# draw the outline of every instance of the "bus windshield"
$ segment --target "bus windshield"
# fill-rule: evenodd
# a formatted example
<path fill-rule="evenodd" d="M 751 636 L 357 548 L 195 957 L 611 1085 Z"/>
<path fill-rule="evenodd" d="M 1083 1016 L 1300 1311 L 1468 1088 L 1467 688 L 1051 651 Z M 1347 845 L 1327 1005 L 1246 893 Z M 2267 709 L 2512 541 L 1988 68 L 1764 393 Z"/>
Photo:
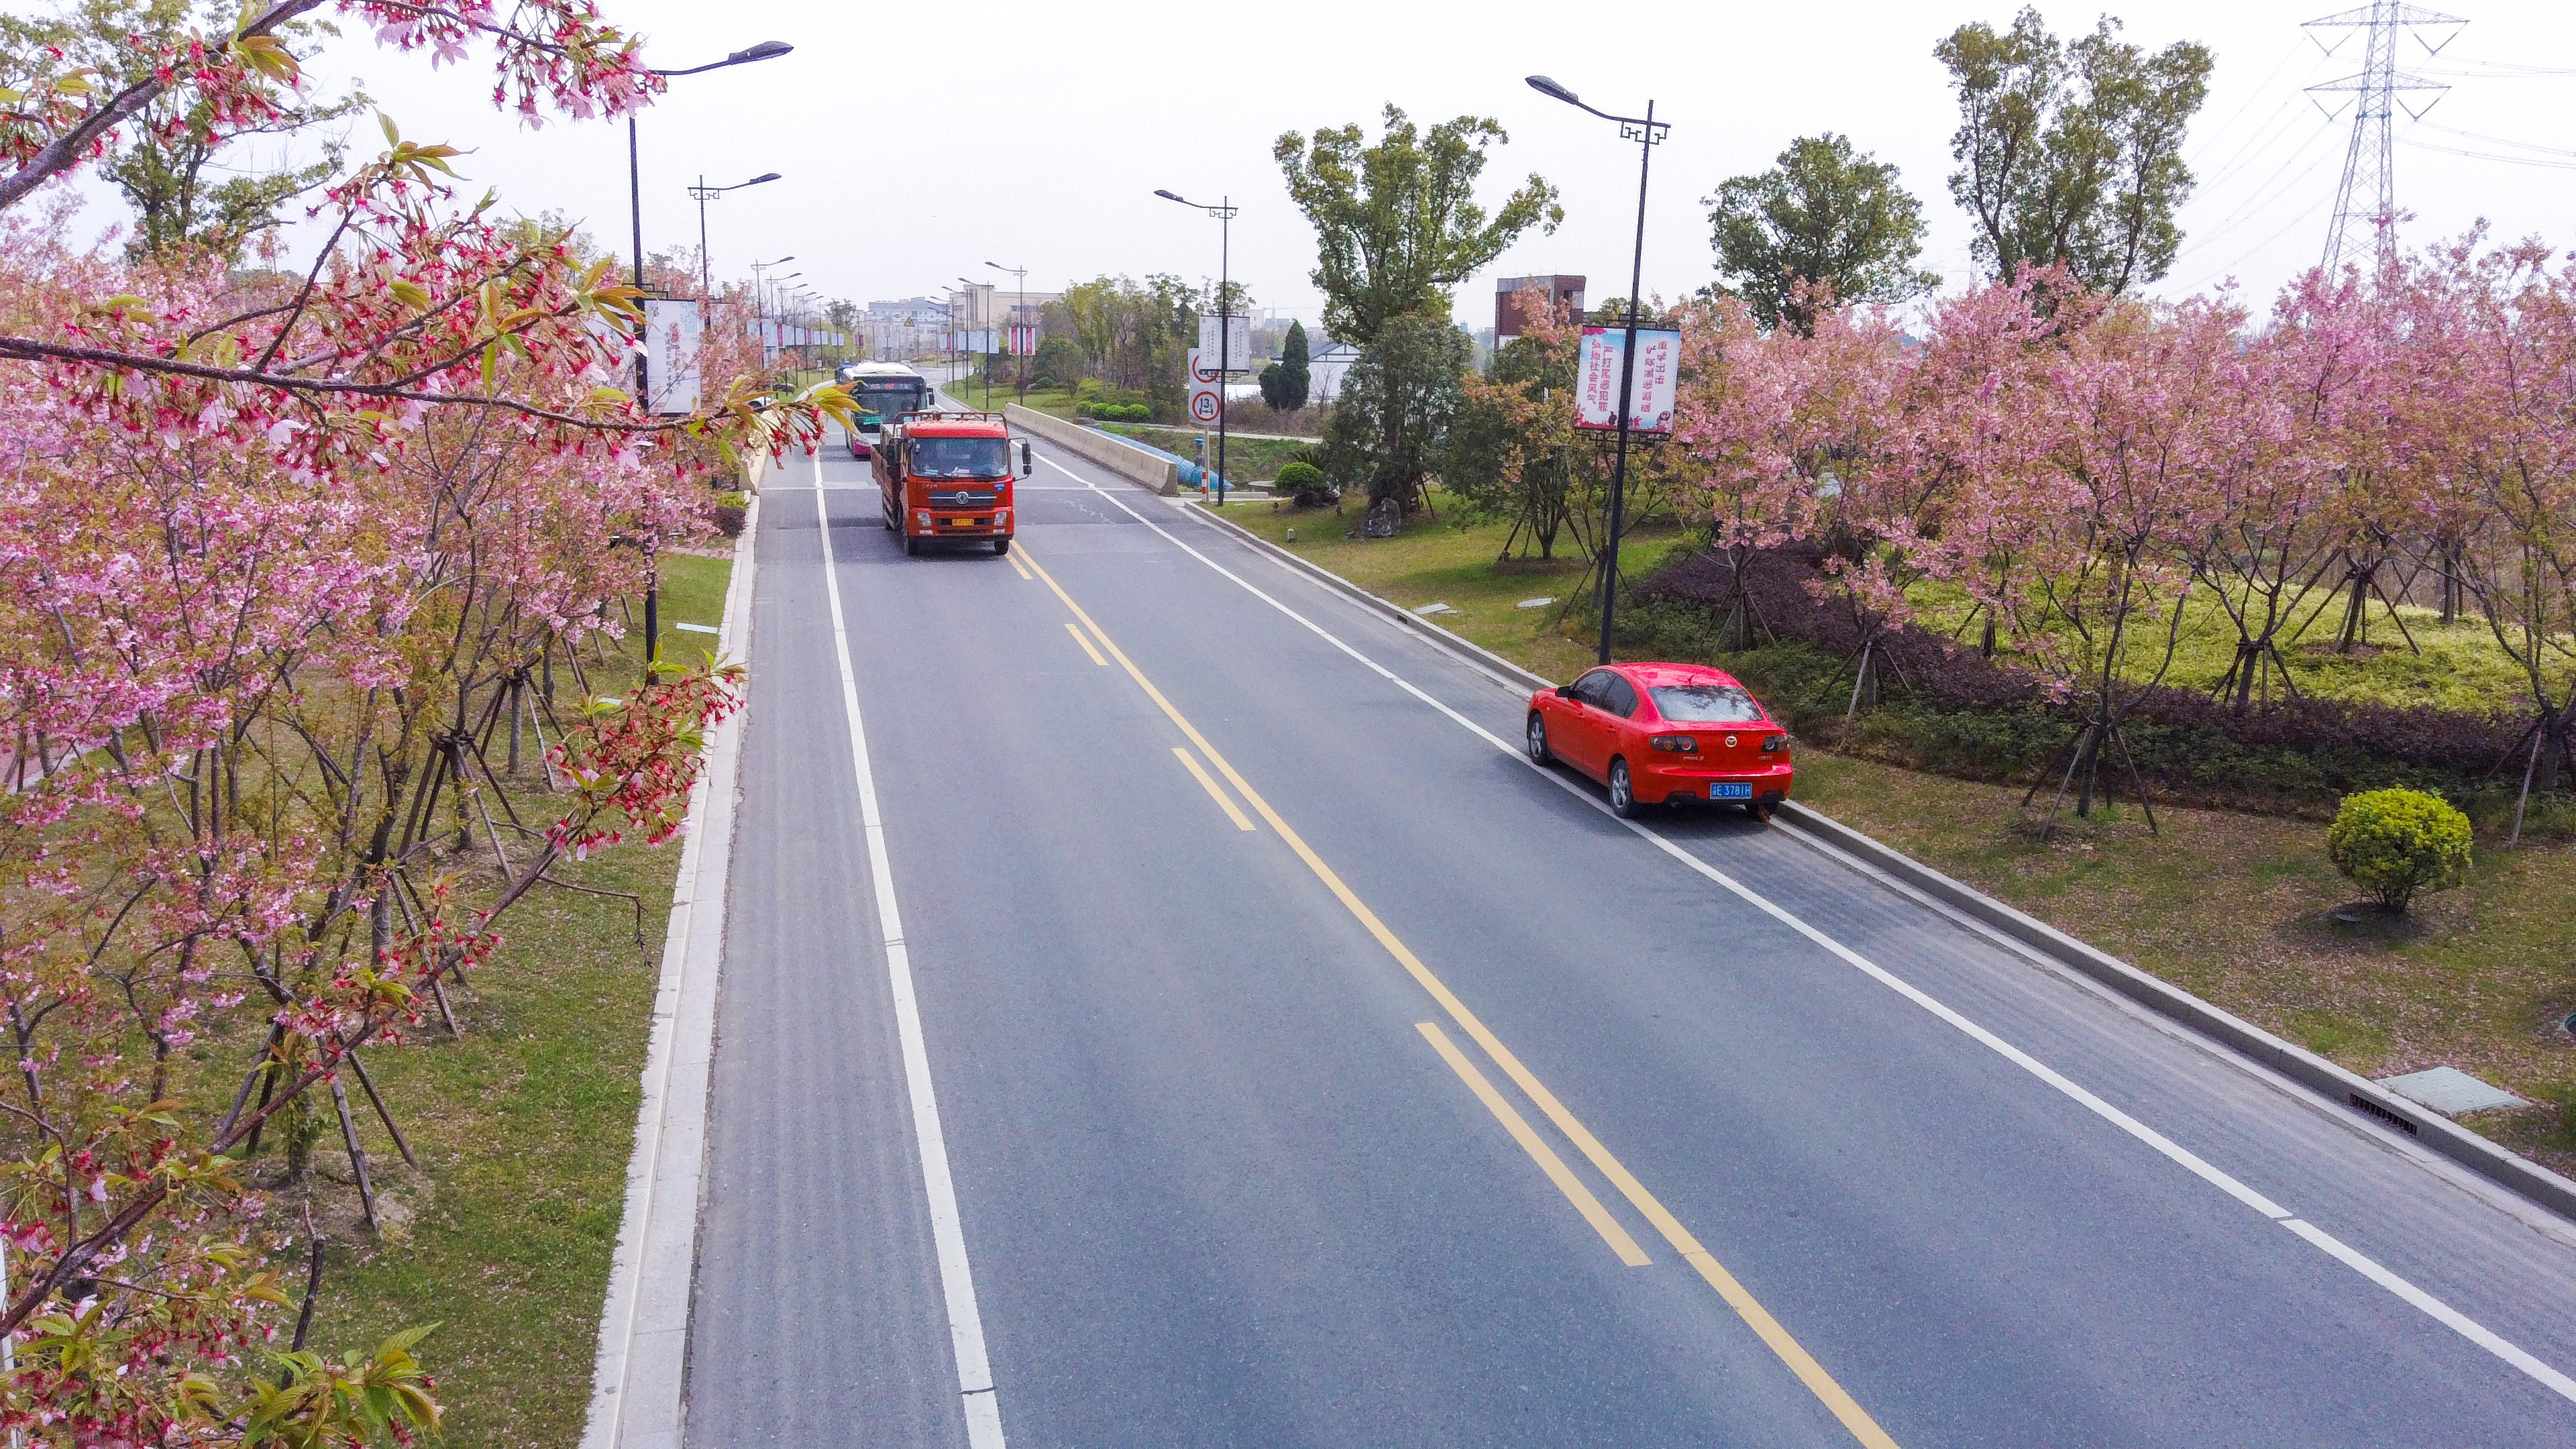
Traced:
<path fill-rule="evenodd" d="M 1003 477 L 1009 475 L 1008 440 L 994 437 L 924 437 L 911 440 L 909 472 L 918 477 L 955 479 Z"/>
<path fill-rule="evenodd" d="M 879 380 L 860 380 L 853 385 L 852 392 L 861 412 L 870 424 L 899 417 L 906 412 L 922 407 L 923 384 L 916 378 Z"/>

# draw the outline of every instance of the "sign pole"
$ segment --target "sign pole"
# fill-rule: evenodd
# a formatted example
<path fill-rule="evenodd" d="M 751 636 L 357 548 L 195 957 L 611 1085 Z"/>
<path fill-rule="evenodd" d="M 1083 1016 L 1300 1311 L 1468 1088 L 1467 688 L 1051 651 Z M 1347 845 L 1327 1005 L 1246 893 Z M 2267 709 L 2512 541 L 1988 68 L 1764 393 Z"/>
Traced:
<path fill-rule="evenodd" d="M 1643 125 L 1635 131 L 1641 142 L 1640 188 L 1631 285 L 1628 301 L 1618 406 L 1617 442 L 1608 531 L 1602 568 L 1601 609 L 1597 664 L 1611 663 L 1613 622 L 1621 531 L 1624 523 L 1624 482 L 1628 456 L 1636 359 L 1648 171 L 1655 137 L 1653 115 L 1654 104 L 1650 99 Z"/>
<path fill-rule="evenodd" d="M 1221 223 L 1221 269 L 1219 295 L 1220 351 L 1218 379 L 1218 437 L 1216 507 L 1224 507 L 1228 482 L 1227 465 L 1227 382 L 1230 371 L 1230 222 L 1236 211 L 1228 197 L 1222 197 L 1217 213 Z"/>

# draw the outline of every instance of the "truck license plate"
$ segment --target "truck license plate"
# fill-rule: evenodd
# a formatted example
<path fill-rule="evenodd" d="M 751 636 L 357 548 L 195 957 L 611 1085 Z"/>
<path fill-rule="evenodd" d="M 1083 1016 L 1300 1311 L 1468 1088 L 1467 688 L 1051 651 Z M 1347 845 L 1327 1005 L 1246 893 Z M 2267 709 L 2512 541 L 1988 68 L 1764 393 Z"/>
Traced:
<path fill-rule="evenodd" d="M 1751 784 L 1744 782 L 1716 782 L 1710 786 L 1710 799 L 1715 800 L 1750 800 L 1753 792 Z"/>

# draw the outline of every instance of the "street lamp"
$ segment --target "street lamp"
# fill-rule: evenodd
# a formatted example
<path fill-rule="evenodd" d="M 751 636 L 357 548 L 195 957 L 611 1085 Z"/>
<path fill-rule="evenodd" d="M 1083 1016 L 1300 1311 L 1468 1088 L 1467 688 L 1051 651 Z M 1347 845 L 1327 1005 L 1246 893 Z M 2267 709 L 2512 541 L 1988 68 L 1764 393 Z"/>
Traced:
<path fill-rule="evenodd" d="M 755 305 L 756 323 L 765 328 L 769 319 L 767 315 L 768 284 L 773 281 L 785 279 L 769 279 L 764 277 L 765 271 L 793 260 L 795 256 L 791 255 L 767 262 L 754 262 L 749 265 L 755 276 Z M 769 360 L 766 336 L 764 336 L 764 363 Z"/>
<path fill-rule="evenodd" d="M 640 202 L 640 154 L 635 114 L 630 110 L 628 117 L 630 156 L 630 220 L 632 236 L 633 285 L 640 291 L 645 287 L 644 255 L 641 231 Z M 651 71 L 655 75 L 667 79 L 776 58 L 791 53 L 794 46 L 778 41 L 768 41 L 730 54 L 721 60 L 696 67 Z M 638 366 L 638 394 L 649 398 L 648 382 L 640 356 Z"/>
<path fill-rule="evenodd" d="M 702 175 L 697 183 L 686 189 L 698 203 L 701 228 L 702 296 L 712 303 L 711 262 L 707 244 L 706 203 L 729 192 L 781 179 L 780 173 L 770 172 L 730 186 L 709 186 Z"/>
<path fill-rule="evenodd" d="M 1025 406 L 1027 387 L 1027 370 L 1026 355 L 1020 352 L 1016 345 L 1017 318 L 1025 311 L 1025 278 L 1029 269 L 1004 267 L 988 260 L 986 264 L 989 268 L 1015 275 L 1017 286 L 1016 300 L 1012 317 L 1010 345 L 1011 352 L 1020 358 L 1016 371 L 1016 391 L 1020 404 Z"/>
<path fill-rule="evenodd" d="M 1230 221 L 1239 213 L 1226 196 L 1214 206 L 1193 203 L 1169 190 L 1156 189 L 1156 196 L 1199 210 L 1221 221 L 1221 272 L 1217 297 L 1220 328 L 1220 364 L 1218 384 L 1218 444 L 1215 492 L 1215 506 L 1224 506 L 1227 483 L 1227 381 L 1230 371 Z"/>
<path fill-rule="evenodd" d="M 1627 310 L 1619 399 L 1616 458 L 1602 580 L 1602 598 L 1597 663 L 1610 664 L 1619 543 L 1623 526 L 1624 478 L 1629 446 L 1639 311 L 1648 174 L 1652 146 L 1664 141 L 1670 125 L 1653 119 L 1654 103 L 1650 100 L 1643 118 L 1615 116 L 1585 104 L 1573 92 L 1546 76 L 1534 75 L 1525 78 L 1533 89 L 1596 116 L 1619 123 L 1621 139 L 1637 141 L 1641 147 L 1639 204 Z"/>
<path fill-rule="evenodd" d="M 984 369 L 984 402 L 987 410 L 991 406 L 989 355 L 987 351 Z M 969 297 L 976 297 L 978 287 L 989 288 L 989 284 L 979 283 L 962 275 L 959 279 Z M 967 331 L 970 339 L 976 330 L 972 325 L 977 311 L 982 310 L 970 303 L 968 318 L 969 325 Z M 982 330 L 989 334 L 990 330 L 988 326 Z M 988 315 L 984 320 L 990 320 Z"/>
<path fill-rule="evenodd" d="M 640 151 L 635 113 L 631 109 L 627 115 L 630 158 L 630 217 L 632 248 L 633 284 L 639 293 L 645 288 L 645 268 L 640 209 Z M 767 41 L 729 54 L 721 60 L 694 67 L 652 71 L 654 75 L 667 79 L 776 58 L 791 53 L 794 46 L 781 41 Z M 652 564 L 645 603 L 647 646 L 646 682 L 651 683 L 658 660 L 658 566 Z M 639 337 L 636 365 L 637 398 L 649 409 L 651 404 L 647 358 Z"/>

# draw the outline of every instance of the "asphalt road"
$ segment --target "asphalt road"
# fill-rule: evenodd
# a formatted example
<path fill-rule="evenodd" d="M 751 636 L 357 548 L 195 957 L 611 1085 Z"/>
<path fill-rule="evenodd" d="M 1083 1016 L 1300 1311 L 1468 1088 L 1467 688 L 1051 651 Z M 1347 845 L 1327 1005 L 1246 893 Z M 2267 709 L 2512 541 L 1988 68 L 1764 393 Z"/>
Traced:
<path fill-rule="evenodd" d="M 698 1446 L 964 1444 L 1052 1446 L 1386 1444 L 2527 1446 L 2576 1441 L 2576 1230 L 1828 858 L 1787 831 L 1714 811 L 1621 825 L 1590 788 L 1518 761 L 1519 696 L 1150 494 L 1040 447 L 1015 554 L 904 555 L 847 455 L 795 461 L 766 487 L 688 1391 Z M 879 824 L 872 857 L 847 706 L 856 701 Z M 920 1032 L 909 1064 L 899 996 L 908 985 Z"/>

